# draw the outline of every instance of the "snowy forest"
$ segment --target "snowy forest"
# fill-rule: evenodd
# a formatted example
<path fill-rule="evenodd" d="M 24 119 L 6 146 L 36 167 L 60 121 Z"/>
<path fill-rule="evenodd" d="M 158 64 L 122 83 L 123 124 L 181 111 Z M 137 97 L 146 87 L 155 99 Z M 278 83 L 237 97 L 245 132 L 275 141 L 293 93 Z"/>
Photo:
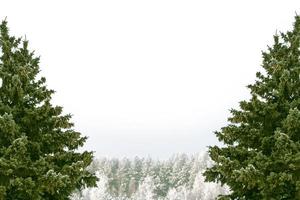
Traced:
<path fill-rule="evenodd" d="M 211 167 L 213 163 L 206 152 L 189 156 L 185 154 L 176 154 L 169 159 L 162 161 L 150 158 L 142 158 L 136 157 L 133 159 L 122 158 L 124 159 L 109 159 L 107 158 L 95 159 L 89 169 L 90 171 L 95 172 L 99 180 L 96 188 L 87 188 L 81 191 L 78 191 L 72 195 L 72 200 L 158 200 L 208 200 L 215 199 L 218 195 L 230 193 L 228 187 L 215 183 L 209 182 L 205 182 L 202 174 L 206 168 Z"/>

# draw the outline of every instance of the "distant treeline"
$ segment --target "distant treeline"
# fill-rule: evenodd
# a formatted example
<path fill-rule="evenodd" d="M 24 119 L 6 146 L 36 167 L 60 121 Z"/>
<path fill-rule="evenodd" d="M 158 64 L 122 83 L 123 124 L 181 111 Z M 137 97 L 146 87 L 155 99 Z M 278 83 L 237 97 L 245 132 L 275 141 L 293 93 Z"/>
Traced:
<path fill-rule="evenodd" d="M 95 160 L 90 167 L 91 172 L 96 172 L 100 180 L 99 180 L 97 188 L 88 188 L 81 191 L 77 191 L 73 196 L 73 200 L 84 199 L 88 199 L 92 200 L 96 199 L 115 200 L 149 200 L 155 199 L 168 200 L 189 200 L 214 199 L 220 194 L 228 193 L 228 188 L 215 183 L 205 183 L 202 174 L 204 170 L 212 165 L 212 163 L 207 153 L 200 153 L 192 156 L 188 156 L 184 154 L 173 155 L 170 159 L 164 161 L 154 160 L 150 158 L 117 159 L 111 159 L 103 158 Z"/>

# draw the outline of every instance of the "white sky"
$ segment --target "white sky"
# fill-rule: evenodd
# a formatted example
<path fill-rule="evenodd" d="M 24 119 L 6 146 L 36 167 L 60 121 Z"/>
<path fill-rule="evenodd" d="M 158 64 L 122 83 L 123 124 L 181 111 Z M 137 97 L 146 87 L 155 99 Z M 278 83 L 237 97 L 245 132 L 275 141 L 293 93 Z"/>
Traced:
<path fill-rule="evenodd" d="M 239 101 L 250 97 L 245 86 L 255 81 L 255 72 L 260 69 L 262 50 L 272 43 L 272 36 L 276 30 L 283 31 L 291 29 L 295 13 L 300 13 L 300 1 L 254 0 L 250 1 L 230 0 L 197 1 L 183 0 L 145 0 L 69 1 L 65 0 L 37 1 L 21 1 L 12 0 L 0 2 L 0 19 L 7 17 L 11 32 L 18 36 L 26 36 L 31 46 L 41 58 L 41 74 L 46 77 L 49 88 L 56 90 L 53 102 L 64 107 L 65 113 L 72 113 L 76 129 L 89 137 L 85 149 L 96 151 L 96 156 L 151 156 L 162 158 L 178 152 L 194 153 L 202 150 L 209 145 L 214 145 L 217 141 L 213 133 L 225 125 L 231 107 L 237 107 Z"/>

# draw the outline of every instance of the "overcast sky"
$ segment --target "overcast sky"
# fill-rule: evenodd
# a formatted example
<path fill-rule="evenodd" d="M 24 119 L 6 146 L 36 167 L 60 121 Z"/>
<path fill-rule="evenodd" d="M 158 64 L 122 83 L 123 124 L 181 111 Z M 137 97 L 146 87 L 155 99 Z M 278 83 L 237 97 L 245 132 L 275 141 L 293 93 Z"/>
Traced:
<path fill-rule="evenodd" d="M 204 150 L 206 146 L 218 144 L 213 132 L 225 125 L 231 107 L 237 108 L 238 102 L 249 97 L 249 92 L 245 86 L 255 81 L 255 72 L 260 70 L 261 58 L 261 50 L 272 44 L 272 36 L 276 30 L 283 31 L 291 29 L 295 13 L 300 13 L 300 1 L 253 0 L 249 1 L 231 0 L 196 1 L 182 0 L 138 0 L 76 1 L 72 0 L 26 1 L 0 1 L 0 19 L 7 17 L 11 33 L 20 36 L 26 35 L 31 47 L 41 58 L 41 74 L 46 77 L 49 88 L 57 90 L 52 103 L 63 106 L 66 113 L 72 113 L 76 129 L 89 137 L 84 148 L 95 151 L 97 156 L 132 157 L 136 155 L 163 158 L 177 152 L 193 153 Z"/>

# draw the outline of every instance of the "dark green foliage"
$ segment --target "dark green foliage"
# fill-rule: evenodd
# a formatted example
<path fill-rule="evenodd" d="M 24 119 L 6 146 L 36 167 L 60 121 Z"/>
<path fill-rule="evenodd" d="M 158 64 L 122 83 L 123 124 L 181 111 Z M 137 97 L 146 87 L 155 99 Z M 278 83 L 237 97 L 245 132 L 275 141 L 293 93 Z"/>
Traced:
<path fill-rule="evenodd" d="M 76 149 L 84 144 L 86 138 L 81 136 L 79 132 L 72 130 L 73 125 L 70 121 L 71 115 L 62 115 L 62 107 L 56 106 L 52 106 L 50 102 L 53 91 L 46 88 L 45 83 L 45 78 L 38 78 L 39 68 L 39 58 L 34 55 L 34 53 L 28 50 L 28 41 L 10 36 L 8 30 L 6 20 L 0 26 L 0 78 L 2 82 L 0 89 L 0 199 L 36 199 L 68 199 L 68 197 L 74 189 L 86 186 L 91 186 L 95 185 L 96 177 L 85 169 L 92 162 L 92 152 L 77 153 Z"/>
<path fill-rule="evenodd" d="M 229 119 L 230 124 L 216 133 L 219 140 L 225 144 L 223 147 L 214 146 L 209 148 L 210 156 L 215 163 L 213 167 L 209 169 L 204 173 L 208 181 L 218 181 L 231 187 L 232 193 L 227 197 L 231 199 L 300 199 L 300 17 L 296 16 L 293 30 L 284 34 L 274 35 L 274 45 L 265 52 L 263 52 L 263 62 L 262 66 L 265 72 L 256 74 L 257 79 L 254 84 L 249 86 L 252 96 L 250 100 L 240 102 L 240 110 L 231 109 L 232 116 Z"/>

